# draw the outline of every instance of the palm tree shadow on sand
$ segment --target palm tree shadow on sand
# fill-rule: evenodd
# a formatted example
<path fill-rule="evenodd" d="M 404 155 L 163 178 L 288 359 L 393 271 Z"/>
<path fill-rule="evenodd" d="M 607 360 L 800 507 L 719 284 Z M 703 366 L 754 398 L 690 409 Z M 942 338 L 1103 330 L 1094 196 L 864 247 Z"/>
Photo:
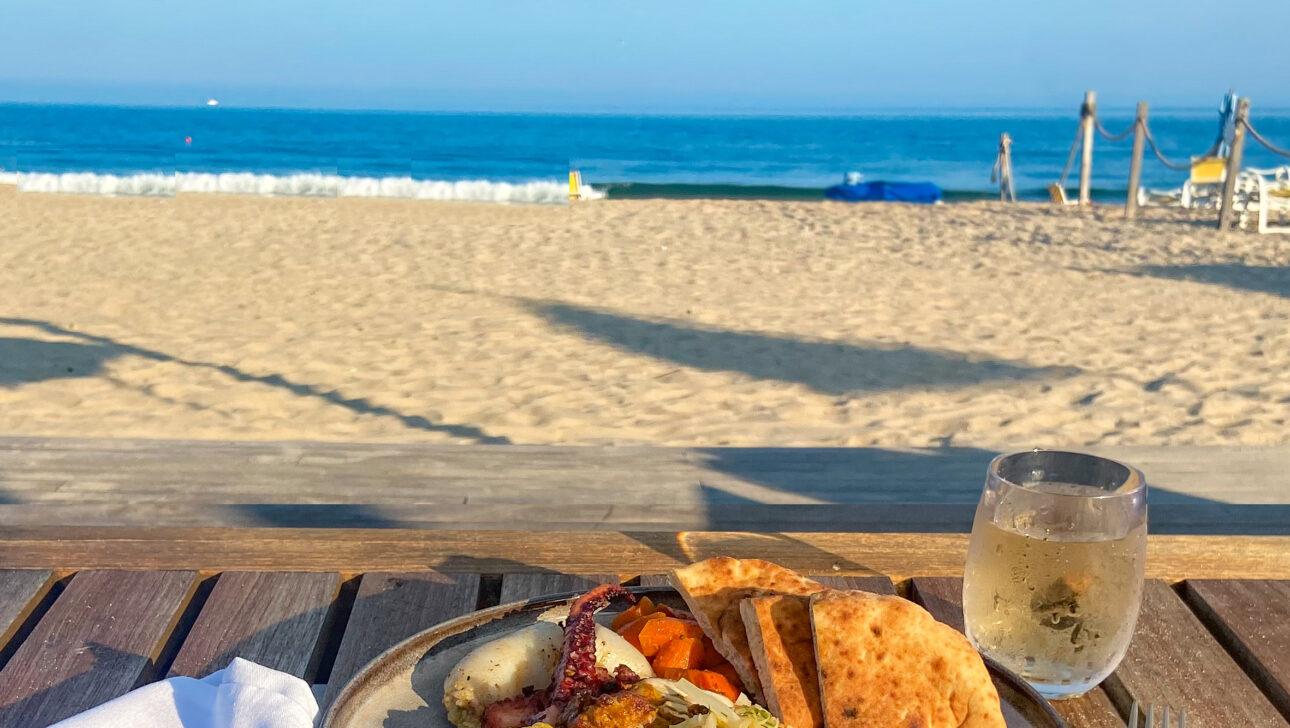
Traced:
<path fill-rule="evenodd" d="M 114 350 L 97 343 L 85 343 L 41 340 L 13 337 L 0 337 L 0 387 L 9 387 L 52 379 L 74 378 L 98 376 L 103 372 L 105 363 L 119 355 Z M 10 322 L 16 319 L 0 319 L 0 322 Z"/>
<path fill-rule="evenodd" d="M 696 327 L 679 322 L 646 320 L 558 302 L 524 301 L 534 313 L 554 325 L 614 347 L 701 370 L 737 372 L 761 380 L 799 383 L 824 394 L 841 395 L 858 391 L 883 391 L 908 388 L 945 388 L 973 386 L 992 381 L 1021 381 L 1065 378 L 1079 374 L 1077 367 L 1037 367 L 950 351 L 874 342 L 863 345 L 831 341 L 803 339 L 773 334 Z"/>
<path fill-rule="evenodd" d="M 491 435 L 472 425 L 433 422 L 421 415 L 407 414 L 360 397 L 348 399 L 335 389 L 293 381 L 279 374 L 258 375 L 249 373 L 230 365 L 184 359 L 161 352 L 120 342 L 110 338 L 66 329 L 48 322 L 33 319 L 0 317 L 0 324 L 34 328 L 50 334 L 72 338 L 76 342 L 51 342 L 35 339 L 0 337 L 0 387 L 71 377 L 95 376 L 101 374 L 106 362 L 124 356 L 137 356 L 155 361 L 175 363 L 190 367 L 215 370 L 239 382 L 261 384 L 285 391 L 297 396 L 315 398 L 357 413 L 395 418 L 408 428 L 444 433 L 483 444 L 511 444 L 508 438 Z"/>
<path fill-rule="evenodd" d="M 1240 290 L 1270 294 L 1290 299 L 1290 267 L 1268 266 L 1253 266 L 1236 263 L 1167 266 L 1163 265 L 1143 265 L 1127 271 L 1133 275 L 1144 276 L 1209 284 Z"/>

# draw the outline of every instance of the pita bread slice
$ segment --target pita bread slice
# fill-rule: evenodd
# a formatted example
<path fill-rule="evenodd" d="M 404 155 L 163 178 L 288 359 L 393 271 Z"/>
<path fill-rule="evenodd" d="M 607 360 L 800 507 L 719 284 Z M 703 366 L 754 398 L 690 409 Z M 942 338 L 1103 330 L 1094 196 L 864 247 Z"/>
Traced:
<path fill-rule="evenodd" d="M 776 595 L 745 599 L 740 602 L 740 608 L 766 706 L 782 723 L 795 728 L 824 728 L 810 616 L 810 597 L 790 595 Z"/>
<path fill-rule="evenodd" d="M 811 596 L 811 614 L 825 724 L 830 728 L 859 728 L 863 726 L 880 726 L 930 728 L 1005 728 L 997 692 L 980 657 L 961 633 L 937 621 L 919 606 L 901 598 L 854 591 L 831 591 Z"/>
<path fill-rule="evenodd" d="M 732 664 L 745 688 L 753 698 L 760 698 L 762 694 L 747 639 L 747 634 L 738 602 L 749 597 L 776 594 L 807 595 L 822 590 L 823 586 L 790 570 L 763 560 L 715 557 L 670 573 L 669 580 L 678 590 L 700 626 L 712 641 L 718 652 Z"/>

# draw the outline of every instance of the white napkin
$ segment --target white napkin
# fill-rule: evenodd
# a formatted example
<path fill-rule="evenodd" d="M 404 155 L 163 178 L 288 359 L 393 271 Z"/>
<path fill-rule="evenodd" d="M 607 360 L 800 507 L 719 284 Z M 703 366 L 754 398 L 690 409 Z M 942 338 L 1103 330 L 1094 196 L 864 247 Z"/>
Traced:
<path fill-rule="evenodd" d="M 144 686 L 83 713 L 55 724 L 52 728 L 253 728 L 311 728 L 319 711 L 317 702 L 308 684 L 296 677 L 236 657 L 228 667 L 199 680 L 186 677 L 177 677 Z"/>

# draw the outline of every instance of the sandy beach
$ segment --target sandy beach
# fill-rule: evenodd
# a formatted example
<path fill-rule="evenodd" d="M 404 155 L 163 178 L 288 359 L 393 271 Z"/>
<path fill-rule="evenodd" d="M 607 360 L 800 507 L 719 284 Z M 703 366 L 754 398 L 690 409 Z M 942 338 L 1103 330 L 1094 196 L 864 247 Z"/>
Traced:
<path fill-rule="evenodd" d="M 958 204 L 928 207 L 749 201 L 602 201 L 554 207 L 357 199 L 306 200 L 187 194 L 170 200 L 24 194 L 0 185 L 0 434 L 23 435 L 547 444 L 985 446 L 1125 444 L 1281 444 L 1290 442 L 1290 246 L 1276 236 L 1215 232 L 1204 219 L 1158 209 L 1131 225 L 1111 206 L 1087 214 L 1038 205 Z"/>

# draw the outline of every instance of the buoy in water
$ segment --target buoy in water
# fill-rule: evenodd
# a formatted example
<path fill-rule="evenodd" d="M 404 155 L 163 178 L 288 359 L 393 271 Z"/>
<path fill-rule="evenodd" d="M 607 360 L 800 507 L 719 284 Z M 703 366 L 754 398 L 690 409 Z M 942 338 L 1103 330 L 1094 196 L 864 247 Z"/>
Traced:
<path fill-rule="evenodd" d="M 185 144 L 187 145 L 191 145 L 192 143 L 192 137 L 190 136 L 186 136 L 184 140 Z"/>

